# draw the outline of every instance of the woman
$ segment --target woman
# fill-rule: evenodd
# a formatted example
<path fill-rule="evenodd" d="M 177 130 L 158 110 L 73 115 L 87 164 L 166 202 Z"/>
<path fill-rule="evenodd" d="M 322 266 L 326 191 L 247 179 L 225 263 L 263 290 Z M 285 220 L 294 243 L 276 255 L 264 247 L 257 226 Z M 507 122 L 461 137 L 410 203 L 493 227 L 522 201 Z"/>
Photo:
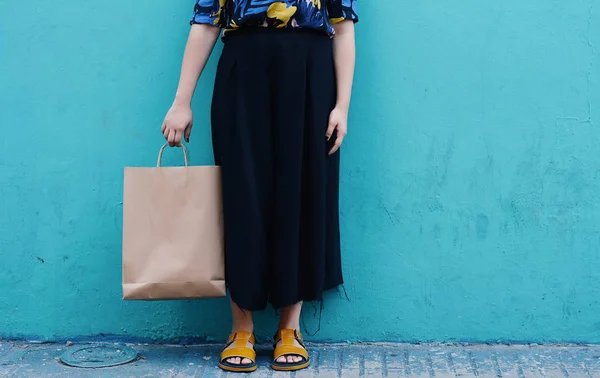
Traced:
<path fill-rule="evenodd" d="M 222 28 L 224 48 L 218 65 L 211 110 L 213 145 L 216 164 L 222 166 L 226 276 L 233 317 L 233 329 L 218 366 L 227 371 L 248 372 L 257 369 L 254 345 L 252 311 L 263 310 L 269 303 L 282 311 L 276 337 L 273 369 L 291 371 L 309 366 L 309 357 L 299 332 L 302 301 L 322 300 L 322 292 L 342 284 L 338 211 L 339 149 L 347 132 L 347 122 L 355 60 L 354 23 L 358 21 L 353 0 L 196 0 L 192 26 L 184 56 L 180 80 L 174 102 L 165 119 L 161 130 L 171 146 L 179 145 L 182 137 L 189 142 L 192 125 L 191 100 L 199 77 Z"/>

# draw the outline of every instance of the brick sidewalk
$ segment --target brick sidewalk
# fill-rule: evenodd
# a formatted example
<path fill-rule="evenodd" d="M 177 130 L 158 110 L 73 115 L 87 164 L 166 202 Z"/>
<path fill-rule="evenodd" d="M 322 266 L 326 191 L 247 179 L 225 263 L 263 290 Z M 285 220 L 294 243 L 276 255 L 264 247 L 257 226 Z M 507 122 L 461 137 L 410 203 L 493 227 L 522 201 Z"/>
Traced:
<path fill-rule="evenodd" d="M 68 367 L 59 363 L 56 358 L 69 348 L 76 348 L 82 346 L 78 344 L 69 347 L 55 344 L 16 344 L 0 341 L 0 377 L 137 377 L 245 377 L 324 377 L 348 378 L 361 377 L 586 377 L 600 377 L 600 346 L 507 346 L 426 344 L 422 345 L 388 344 L 335 345 L 321 344 L 309 344 L 312 361 L 310 369 L 295 373 L 274 372 L 268 367 L 271 351 L 266 345 L 259 348 L 259 370 L 248 375 L 221 372 L 216 366 L 221 347 L 217 345 L 181 346 L 131 345 L 142 357 L 135 362 L 118 367 L 92 370 Z"/>

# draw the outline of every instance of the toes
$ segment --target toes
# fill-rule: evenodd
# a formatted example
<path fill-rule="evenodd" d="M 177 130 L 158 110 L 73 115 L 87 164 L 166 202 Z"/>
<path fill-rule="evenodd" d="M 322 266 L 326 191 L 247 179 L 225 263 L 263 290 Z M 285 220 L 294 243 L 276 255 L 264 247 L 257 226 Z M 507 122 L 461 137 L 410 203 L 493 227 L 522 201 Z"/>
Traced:
<path fill-rule="evenodd" d="M 298 363 L 302 361 L 304 359 L 300 356 L 294 355 L 289 355 L 285 356 L 282 356 L 276 359 L 276 362 L 283 363 L 291 364 L 294 363 Z"/>
<path fill-rule="evenodd" d="M 232 358 L 228 358 L 226 361 L 231 364 L 238 365 L 242 364 L 244 365 L 251 364 L 252 362 L 250 359 L 246 358 L 234 357 L 230 357 Z"/>
<path fill-rule="evenodd" d="M 301 361 L 301 357 L 293 355 L 291 355 L 287 357 L 287 363 L 297 363 Z"/>

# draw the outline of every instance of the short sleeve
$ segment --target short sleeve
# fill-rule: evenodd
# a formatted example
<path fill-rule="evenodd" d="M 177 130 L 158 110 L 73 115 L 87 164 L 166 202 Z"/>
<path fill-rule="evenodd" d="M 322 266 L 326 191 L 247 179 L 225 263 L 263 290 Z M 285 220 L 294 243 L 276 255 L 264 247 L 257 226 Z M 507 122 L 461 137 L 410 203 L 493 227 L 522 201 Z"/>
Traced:
<path fill-rule="evenodd" d="M 328 15 L 331 23 L 334 24 L 346 20 L 351 20 L 356 23 L 358 20 L 358 16 L 356 12 L 356 4 L 357 0 L 329 0 L 328 5 Z"/>
<path fill-rule="evenodd" d="M 218 27 L 223 27 L 225 22 L 224 11 L 224 6 L 225 0 L 196 0 L 194 8 L 194 14 L 190 24 L 205 24 L 212 25 Z"/>

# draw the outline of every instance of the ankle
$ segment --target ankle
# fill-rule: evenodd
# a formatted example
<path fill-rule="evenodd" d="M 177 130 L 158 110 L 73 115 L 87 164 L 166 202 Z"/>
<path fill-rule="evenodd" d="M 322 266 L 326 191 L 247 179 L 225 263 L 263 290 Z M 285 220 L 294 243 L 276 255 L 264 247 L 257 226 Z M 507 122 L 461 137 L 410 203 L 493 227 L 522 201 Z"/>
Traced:
<path fill-rule="evenodd" d="M 300 326 L 299 323 L 293 322 L 280 322 L 278 326 L 278 330 L 286 329 L 290 329 L 299 331 L 300 330 Z"/>
<path fill-rule="evenodd" d="M 254 325 L 252 320 L 250 319 L 239 319 L 243 321 L 234 321 L 232 324 L 232 331 L 233 333 L 238 332 L 248 332 L 253 333 L 254 329 Z"/>
<path fill-rule="evenodd" d="M 281 310 L 281 314 L 279 319 L 279 323 L 278 330 L 287 329 L 300 330 L 300 319 L 302 308 L 302 302 L 286 307 Z"/>
<path fill-rule="evenodd" d="M 253 333 L 254 329 L 252 325 L 234 325 L 232 328 L 232 333 L 241 332 L 246 332 Z"/>

